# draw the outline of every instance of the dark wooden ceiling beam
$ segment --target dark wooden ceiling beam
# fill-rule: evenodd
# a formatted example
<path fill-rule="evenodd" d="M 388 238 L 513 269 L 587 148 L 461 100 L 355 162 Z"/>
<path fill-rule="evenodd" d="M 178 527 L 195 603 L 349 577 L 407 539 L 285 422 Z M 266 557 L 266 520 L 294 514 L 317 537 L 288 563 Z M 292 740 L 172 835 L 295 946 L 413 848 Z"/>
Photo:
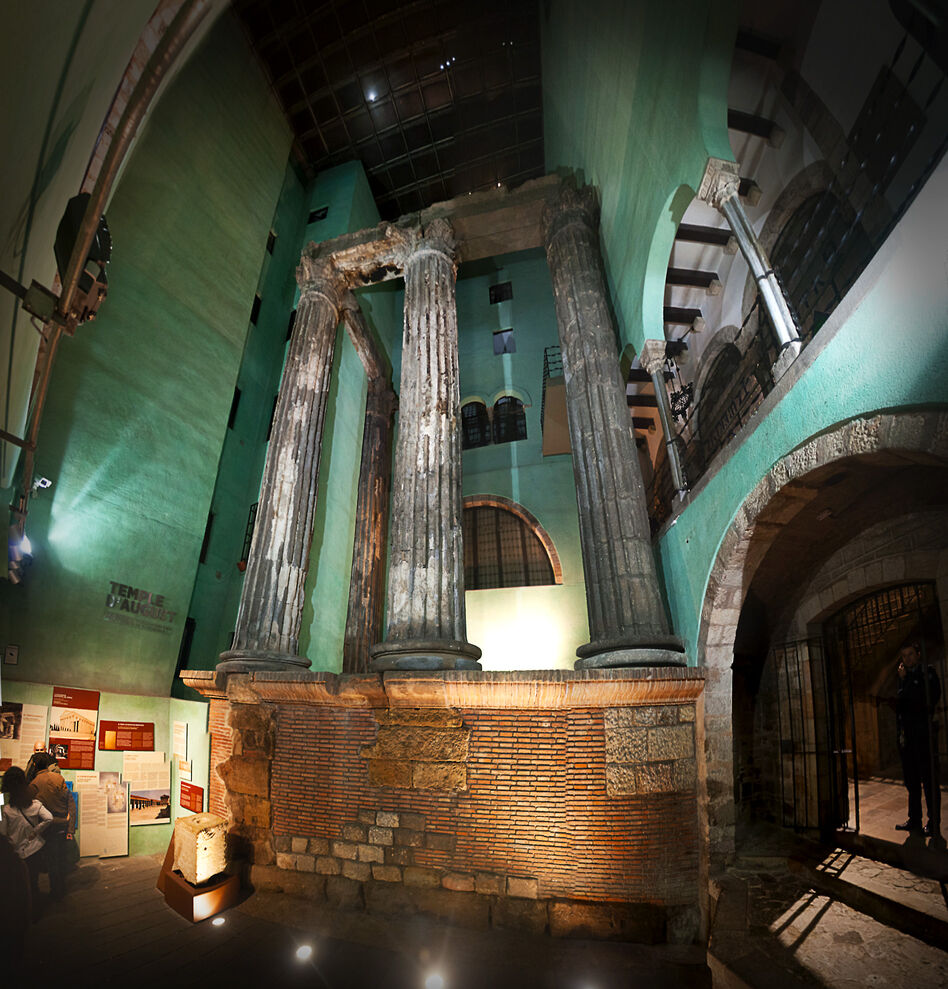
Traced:
<path fill-rule="evenodd" d="M 737 242 L 730 230 L 725 227 L 715 227 L 703 225 L 680 223 L 676 232 L 676 241 L 704 244 L 722 248 L 728 253 L 735 253 L 737 249 Z"/>
<path fill-rule="evenodd" d="M 668 267 L 666 274 L 666 285 L 677 286 L 703 289 L 714 296 L 721 291 L 721 283 L 716 273 L 711 271 Z"/>

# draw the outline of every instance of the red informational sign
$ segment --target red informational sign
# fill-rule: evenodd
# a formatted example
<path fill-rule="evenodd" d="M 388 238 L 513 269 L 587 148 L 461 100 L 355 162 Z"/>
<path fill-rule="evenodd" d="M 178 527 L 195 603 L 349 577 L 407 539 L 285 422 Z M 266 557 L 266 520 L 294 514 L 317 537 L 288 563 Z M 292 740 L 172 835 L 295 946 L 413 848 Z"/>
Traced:
<path fill-rule="evenodd" d="M 182 809 L 197 813 L 201 813 L 204 808 L 204 792 L 203 788 L 188 782 L 182 781 L 180 784 L 180 802 Z"/>
<path fill-rule="evenodd" d="M 105 750 L 154 751 L 155 727 L 154 723 L 99 720 L 98 750 Z"/>
<path fill-rule="evenodd" d="M 95 739 L 73 739 L 61 737 L 55 738 L 51 737 L 48 746 L 48 750 L 56 759 L 60 769 L 95 770 Z"/>
<path fill-rule="evenodd" d="M 95 766 L 95 742 L 99 692 L 72 688 L 54 687 L 52 704 L 49 715 L 48 749 L 63 769 L 93 770 Z"/>
<path fill-rule="evenodd" d="M 98 710 L 99 700 L 99 691 L 94 691 L 68 688 L 54 687 L 52 706 L 56 708 L 66 708 L 84 710 Z"/>

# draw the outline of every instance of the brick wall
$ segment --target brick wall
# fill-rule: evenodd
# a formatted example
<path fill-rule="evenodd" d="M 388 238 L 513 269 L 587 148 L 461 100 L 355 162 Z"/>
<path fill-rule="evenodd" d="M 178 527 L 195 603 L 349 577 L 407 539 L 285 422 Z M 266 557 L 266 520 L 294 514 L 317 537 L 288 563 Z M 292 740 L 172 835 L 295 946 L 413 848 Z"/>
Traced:
<path fill-rule="evenodd" d="M 251 885 L 326 901 L 335 907 L 402 914 L 423 913 L 468 926 L 511 927 L 556 935 L 686 942 L 698 937 L 705 905 L 701 878 L 704 861 L 698 801 L 703 777 L 703 670 L 665 669 L 406 674 L 256 673 L 230 676 L 223 699 L 209 676 L 194 672 L 187 681 L 211 699 L 212 809 L 229 812 L 230 854 L 247 860 Z"/>
<path fill-rule="evenodd" d="M 220 699 L 209 699 L 209 728 L 211 739 L 208 811 L 223 817 L 227 817 L 227 810 L 225 802 L 225 786 L 218 773 L 216 767 L 229 759 L 232 754 L 232 734 L 227 721 L 229 706 L 227 701 Z"/>
<path fill-rule="evenodd" d="M 278 708 L 271 788 L 277 866 L 331 876 L 535 899 L 563 898 L 671 907 L 697 903 L 698 828 L 695 790 L 694 703 L 606 712 L 599 709 L 537 710 L 458 710 L 452 730 L 466 732 L 466 752 L 459 756 L 456 739 L 448 743 L 450 763 L 438 757 L 430 726 L 407 729 L 428 732 L 416 753 L 404 752 L 413 769 L 392 778 L 394 785 L 377 785 L 382 732 L 392 727 L 387 712 L 289 705 Z M 444 789 L 428 787 L 432 773 L 418 774 L 419 763 L 431 766 L 455 765 L 465 774 L 459 786 L 456 774 L 442 775 Z M 412 712 L 401 712 L 402 731 Z"/>

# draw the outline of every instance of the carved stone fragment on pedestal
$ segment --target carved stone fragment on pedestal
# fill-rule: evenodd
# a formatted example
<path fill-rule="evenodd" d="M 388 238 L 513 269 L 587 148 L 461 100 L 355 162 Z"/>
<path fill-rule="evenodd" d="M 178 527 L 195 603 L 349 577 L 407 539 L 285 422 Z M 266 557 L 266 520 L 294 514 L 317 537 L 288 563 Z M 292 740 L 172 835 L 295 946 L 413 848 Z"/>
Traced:
<path fill-rule="evenodd" d="M 222 817 L 209 813 L 201 813 L 177 818 L 174 828 L 174 858 L 173 869 L 180 872 L 187 881 L 193 885 L 202 883 L 224 871 L 226 864 L 225 854 L 227 823 Z"/>

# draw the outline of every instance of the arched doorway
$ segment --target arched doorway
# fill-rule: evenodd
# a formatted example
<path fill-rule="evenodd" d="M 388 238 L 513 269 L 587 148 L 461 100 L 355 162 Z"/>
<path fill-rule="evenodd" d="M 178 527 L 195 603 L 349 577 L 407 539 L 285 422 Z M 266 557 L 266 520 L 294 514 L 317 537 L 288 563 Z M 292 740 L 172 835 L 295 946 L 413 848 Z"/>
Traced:
<path fill-rule="evenodd" d="M 709 855 L 713 866 L 732 857 L 738 816 L 782 812 L 781 786 L 785 770 L 781 749 L 785 745 L 774 715 L 779 698 L 775 691 L 774 661 L 767 663 L 774 647 L 808 640 L 828 616 L 867 592 L 910 578 L 947 580 L 948 553 L 933 548 L 925 557 L 926 573 L 905 573 L 914 547 L 902 546 L 900 573 L 870 559 L 852 557 L 859 539 L 871 540 L 880 529 L 896 545 L 903 521 L 908 517 L 945 518 L 948 503 L 948 415 L 929 412 L 904 412 L 851 421 L 811 440 L 777 462 L 745 500 L 724 537 L 708 581 L 699 632 L 698 659 L 707 668 L 705 737 Z M 826 614 L 813 615 L 813 586 L 818 577 L 828 582 L 815 599 Z M 790 675 L 795 678 L 805 673 L 791 664 Z M 819 712 L 807 711 L 804 716 L 815 723 Z M 891 568 L 899 566 L 893 548 Z M 948 592 L 938 595 L 942 609 Z"/>

